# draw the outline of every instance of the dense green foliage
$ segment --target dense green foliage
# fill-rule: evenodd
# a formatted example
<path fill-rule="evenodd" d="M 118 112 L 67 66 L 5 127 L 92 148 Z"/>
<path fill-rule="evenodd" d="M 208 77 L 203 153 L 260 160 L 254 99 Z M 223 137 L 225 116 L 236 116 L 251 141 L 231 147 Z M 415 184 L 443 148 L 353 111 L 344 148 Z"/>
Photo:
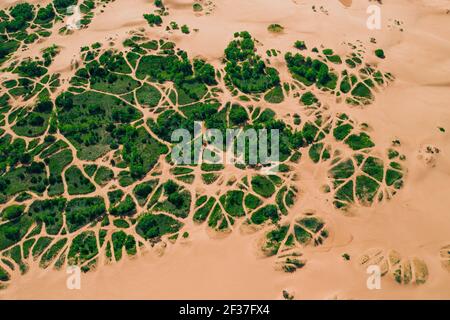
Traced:
<path fill-rule="evenodd" d="M 140 218 L 136 227 L 136 231 L 143 237 L 146 239 L 152 239 L 160 237 L 166 234 L 170 234 L 176 232 L 181 228 L 182 224 L 176 220 L 166 215 L 160 214 L 155 215 L 151 214 L 145 214 Z"/>
<path fill-rule="evenodd" d="M 310 57 L 306 57 L 297 52 L 295 55 L 288 53 L 284 56 L 289 69 L 292 74 L 296 79 L 309 86 L 315 84 L 320 88 L 324 87 L 325 88 L 334 89 L 336 86 L 336 81 L 337 77 L 334 73 L 330 72 L 329 68 L 327 64 L 317 59 L 313 59 Z"/>
<path fill-rule="evenodd" d="M 274 68 L 267 67 L 265 63 L 256 52 L 255 44 L 250 34 L 244 31 L 236 34 L 234 39 L 228 46 L 225 51 L 225 54 L 227 62 L 225 69 L 230 80 L 238 89 L 245 93 L 259 93 L 264 92 L 278 85 L 280 81 L 278 73 Z"/>

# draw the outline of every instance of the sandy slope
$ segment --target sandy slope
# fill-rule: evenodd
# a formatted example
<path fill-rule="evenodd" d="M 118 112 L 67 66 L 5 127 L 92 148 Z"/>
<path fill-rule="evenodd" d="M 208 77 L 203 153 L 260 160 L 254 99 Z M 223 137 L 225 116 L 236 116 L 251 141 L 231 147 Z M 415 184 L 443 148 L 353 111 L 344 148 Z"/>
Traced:
<path fill-rule="evenodd" d="M 15 280 L 8 289 L 0 292 L 0 298 L 260 298 L 268 299 L 280 298 L 283 289 L 293 290 L 297 299 L 356 298 L 450 298 L 450 274 L 439 265 L 439 249 L 450 242 L 450 111 L 447 106 L 450 99 L 450 46 L 448 2 L 435 0 L 426 1 L 386 0 L 382 6 L 383 30 L 370 32 L 365 26 L 367 1 L 344 1 L 348 9 L 338 1 L 314 1 L 316 7 L 323 6 L 329 13 L 311 12 L 312 1 L 230 0 L 215 1 L 216 8 L 210 16 L 195 17 L 189 0 L 166 0 L 170 13 L 170 20 L 201 30 L 191 36 L 183 37 L 176 34 L 169 36 L 192 56 L 202 56 L 218 66 L 224 49 L 235 31 L 247 30 L 263 44 L 263 49 L 274 48 L 290 51 L 294 40 L 303 39 L 311 47 L 323 44 L 340 54 L 346 52 L 342 42 L 361 40 L 369 49 L 384 48 L 388 58 L 379 65 L 396 76 L 396 82 L 378 95 L 374 104 L 363 109 L 340 105 L 332 107 L 341 108 L 362 122 L 367 121 L 373 128 L 372 135 L 378 146 L 386 149 L 396 137 L 402 141 L 402 151 L 407 157 L 408 175 L 404 189 L 391 201 L 369 209 L 353 210 L 351 218 L 335 210 L 310 188 L 302 196 L 297 207 L 299 211 L 314 209 L 331 224 L 332 236 L 322 248 L 306 250 L 308 266 L 292 275 L 274 271 L 271 259 L 260 259 L 254 252 L 257 235 L 245 235 L 235 232 L 227 238 L 211 240 L 202 227 L 192 233 L 188 243 L 178 243 L 168 249 L 162 258 L 150 253 L 132 261 L 123 261 L 82 276 L 82 291 L 68 290 L 65 285 L 66 273 L 32 268 L 28 274 Z M 70 73 L 70 63 L 82 45 L 96 41 L 105 42 L 108 38 L 123 39 L 129 29 L 146 26 L 141 14 L 148 11 L 149 1 L 135 0 L 132 7 L 126 0 L 116 0 L 94 19 L 90 27 L 69 37 L 56 35 L 32 50 L 39 50 L 53 42 L 63 46 L 63 51 L 56 59 L 51 72 L 62 71 L 67 77 Z M 407 256 L 419 256 L 427 263 L 430 275 L 427 283 L 421 286 L 401 286 L 384 277 L 381 290 L 370 291 L 366 287 L 367 276 L 356 260 L 359 254 L 371 247 L 395 249 Z M 425 145 L 434 145 L 442 151 L 431 168 L 416 156 Z M 320 169 L 317 173 L 299 172 L 299 185 L 304 185 L 320 176 Z M 270 23 L 281 23 L 285 28 L 285 33 L 275 36 L 265 30 Z M 394 19 L 403 21 L 404 33 L 392 26 Z M 281 115 L 297 106 L 281 105 L 277 111 Z M 346 251 L 353 259 L 349 262 L 344 261 L 341 256 Z M 152 29 L 151 35 L 162 35 L 162 30 Z M 374 36 L 378 42 L 375 46 L 368 42 Z M 437 127 L 444 127 L 448 133 L 441 133 Z"/>

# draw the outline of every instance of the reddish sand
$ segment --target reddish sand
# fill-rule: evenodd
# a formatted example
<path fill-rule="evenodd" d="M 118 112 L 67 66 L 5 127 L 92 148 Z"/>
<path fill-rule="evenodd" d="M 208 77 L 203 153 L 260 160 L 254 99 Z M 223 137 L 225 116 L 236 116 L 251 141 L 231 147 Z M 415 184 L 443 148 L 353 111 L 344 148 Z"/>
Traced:
<path fill-rule="evenodd" d="M 351 216 L 345 216 L 323 200 L 317 188 L 306 188 L 296 208 L 300 211 L 313 209 L 328 221 L 333 236 L 320 248 L 306 249 L 307 266 L 292 275 L 273 270 L 273 259 L 262 259 L 255 254 L 258 234 L 244 235 L 236 231 L 226 239 L 210 239 L 203 226 L 192 232 L 188 242 L 170 246 L 162 257 L 156 257 L 154 253 L 108 266 L 101 266 L 94 272 L 82 275 L 82 290 L 68 290 L 65 283 L 67 276 L 64 271 L 43 270 L 33 266 L 28 274 L 16 278 L 9 288 L 0 292 L 0 299 L 84 298 L 159 299 L 167 298 L 204 299 L 231 298 L 278 299 L 285 288 L 295 293 L 295 299 L 352 299 L 356 298 L 385 299 L 450 299 L 450 273 L 440 266 L 439 249 L 450 243 L 450 134 L 450 111 L 447 104 L 450 99 L 450 35 L 448 31 L 448 1 L 427 1 L 385 0 L 382 6 L 383 28 L 379 31 L 368 31 L 365 25 L 367 1 L 328 1 L 217 0 L 215 10 L 209 15 L 196 17 L 192 10 L 192 0 L 164 0 L 171 12 L 168 19 L 201 30 L 187 37 L 174 34 L 169 37 L 192 56 L 201 56 L 219 66 L 224 49 L 235 31 L 247 30 L 264 45 L 261 50 L 275 48 L 285 51 L 290 50 L 295 40 L 304 40 L 311 47 L 323 44 L 339 53 L 345 52 L 341 42 L 361 40 L 370 48 L 383 48 L 387 57 L 379 66 L 395 75 L 396 80 L 389 88 L 377 94 L 375 103 L 365 108 L 353 108 L 344 104 L 333 106 L 355 117 L 361 122 L 367 121 L 373 129 L 371 134 L 381 150 L 385 150 L 395 138 L 401 139 L 401 152 L 406 155 L 408 172 L 404 187 L 393 200 L 371 208 L 353 210 Z M 61 72 L 68 77 L 72 60 L 81 46 L 95 41 L 106 42 L 108 38 L 123 40 L 128 30 L 146 26 L 141 14 L 151 11 L 149 1 L 139 0 L 132 1 L 117 0 L 105 8 L 105 12 L 95 17 L 89 28 L 68 36 L 54 35 L 44 43 L 33 47 L 31 54 L 54 42 L 64 48 L 51 67 L 51 72 Z M 398 250 L 404 256 L 418 256 L 426 262 L 430 274 L 425 285 L 398 285 L 391 278 L 383 277 L 381 290 L 368 290 L 366 286 L 367 274 L 358 264 L 357 257 L 366 250 L 375 247 Z M 434 167 L 428 166 L 417 154 L 425 145 L 433 145 L 441 150 Z M 317 182 L 326 172 L 319 167 L 315 172 L 299 172 L 299 187 Z M 280 22 L 285 28 L 281 35 L 267 33 L 267 25 Z M 296 109 L 296 104 L 285 103 L 276 110 L 281 115 Z M 312 2 L 319 8 L 322 4 L 329 14 L 311 12 Z M 392 26 L 394 19 L 403 21 L 403 32 Z M 165 34 L 163 30 L 152 28 L 148 35 L 159 36 Z M 353 258 L 347 262 L 340 256 L 346 252 Z M 369 43 L 371 36 L 377 39 L 376 46 Z M 437 127 L 444 127 L 448 133 L 441 133 Z M 282 68 L 282 77 L 289 76 Z"/>

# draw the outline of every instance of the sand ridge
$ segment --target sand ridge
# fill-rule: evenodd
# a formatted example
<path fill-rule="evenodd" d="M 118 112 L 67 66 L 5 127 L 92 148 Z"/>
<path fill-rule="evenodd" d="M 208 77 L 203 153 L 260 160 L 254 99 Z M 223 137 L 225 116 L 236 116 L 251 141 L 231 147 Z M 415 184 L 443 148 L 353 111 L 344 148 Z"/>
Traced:
<path fill-rule="evenodd" d="M 347 217 L 323 201 L 320 193 L 308 192 L 314 188 L 301 188 L 310 181 L 315 184 L 326 171 L 322 164 L 308 172 L 297 172 L 301 199 L 294 208 L 299 214 L 313 207 L 332 227 L 333 233 L 323 247 L 303 250 L 309 261 L 305 268 L 292 275 L 274 271 L 273 264 L 255 254 L 258 239 L 263 235 L 261 231 L 248 235 L 236 230 L 224 239 L 211 239 L 201 226 L 192 232 L 189 239 L 168 247 L 162 257 L 152 252 L 130 261 L 126 258 L 120 262 L 83 275 L 82 291 L 70 291 L 65 289 L 65 273 L 35 268 L 0 293 L 5 298 L 117 298 L 279 298 L 283 288 L 293 289 L 299 299 L 318 298 L 450 298 L 449 274 L 440 264 L 439 252 L 450 240 L 447 235 L 450 225 L 448 218 L 449 164 L 449 133 L 442 133 L 436 128 L 449 126 L 450 116 L 444 105 L 450 96 L 446 66 L 450 65 L 450 44 L 443 31 L 445 3 L 436 1 L 429 7 L 425 1 L 409 6 L 406 13 L 401 10 L 403 3 L 388 1 L 383 2 L 384 22 L 388 24 L 391 18 L 405 20 L 405 32 L 394 30 L 370 34 L 364 27 L 364 5 L 355 3 L 346 9 L 337 2 L 322 2 L 330 14 L 312 13 L 308 1 L 265 2 L 258 5 L 253 1 L 215 1 L 216 9 L 209 15 L 195 17 L 189 1 L 167 1 L 171 19 L 200 30 L 189 37 L 167 36 L 192 56 L 202 56 L 218 67 L 225 48 L 235 30 L 248 30 L 262 43 L 261 52 L 273 47 L 288 52 L 295 40 L 304 39 L 308 43 L 344 49 L 341 42 L 360 39 L 367 43 L 373 34 L 389 58 L 379 64 L 396 75 L 396 81 L 386 89 L 378 92 L 374 104 L 364 108 L 336 105 L 334 100 L 327 101 L 331 106 L 356 118 L 361 122 L 367 120 L 373 129 L 371 133 L 378 146 L 388 148 L 395 137 L 401 140 L 401 150 L 406 156 L 408 174 L 404 189 L 391 201 L 369 208 L 354 208 Z M 71 76 L 70 64 L 82 43 L 102 41 L 111 37 L 119 43 L 126 37 L 130 28 L 144 27 L 146 22 L 140 17 L 149 3 L 142 1 L 131 8 L 123 1 L 116 0 L 94 19 L 88 29 L 77 31 L 71 36 L 52 36 L 46 43 L 53 41 L 62 47 L 62 53 L 56 57 L 52 71 L 59 71 L 66 80 Z M 366 273 L 358 265 L 357 257 L 367 250 L 378 247 L 398 250 L 406 256 L 419 256 L 427 263 L 429 274 L 428 282 L 419 287 L 399 285 L 383 278 L 383 290 L 370 291 L 365 287 Z M 418 154 L 427 145 L 435 146 L 441 151 L 431 167 Z M 285 27 L 285 33 L 275 36 L 266 32 L 266 25 L 280 21 Z M 297 108 L 293 99 L 275 111 L 283 117 Z M 150 29 L 149 36 L 158 36 L 163 31 Z M 341 257 L 346 252 L 352 257 L 348 263 Z M 280 77 L 289 78 L 286 68 Z M 164 96 L 167 88 L 158 88 Z M 80 169 L 83 163 L 75 162 Z"/>

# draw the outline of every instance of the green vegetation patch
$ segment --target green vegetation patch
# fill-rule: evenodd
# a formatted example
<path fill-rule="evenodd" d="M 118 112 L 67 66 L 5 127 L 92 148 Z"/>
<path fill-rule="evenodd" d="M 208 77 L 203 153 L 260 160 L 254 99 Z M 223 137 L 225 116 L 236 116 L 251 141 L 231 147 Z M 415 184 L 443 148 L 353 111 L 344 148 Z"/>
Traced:
<path fill-rule="evenodd" d="M 138 119 L 142 116 L 135 108 L 128 105 L 119 99 L 110 95 L 89 91 L 87 91 L 81 94 L 75 95 L 68 93 L 64 93 L 57 97 L 56 104 L 58 111 L 58 123 L 61 133 L 64 134 L 77 149 L 77 156 L 82 160 L 94 160 L 110 150 L 112 145 L 115 140 L 112 135 L 117 123 L 128 123 Z"/>
<path fill-rule="evenodd" d="M 330 171 L 334 179 L 347 179 L 351 177 L 355 172 L 355 169 L 353 163 L 351 159 L 350 159 L 343 161 L 333 167 Z"/>
<path fill-rule="evenodd" d="M 261 199 L 256 196 L 252 194 L 247 194 L 245 197 L 245 205 L 248 209 L 252 210 L 257 208 L 258 207 L 263 203 Z"/>
<path fill-rule="evenodd" d="M 71 195 L 75 195 L 86 194 L 94 192 L 96 188 L 89 180 L 89 179 L 85 177 L 81 170 L 75 166 L 71 166 L 66 170 L 65 175 L 66 180 L 68 189 L 68 193 Z"/>
<path fill-rule="evenodd" d="M 287 52 L 285 58 L 289 70 L 295 79 L 299 80 L 299 81 L 308 86 L 315 84 L 319 88 L 326 88 L 332 90 L 336 88 L 337 75 L 329 70 L 329 68 L 327 64 L 317 59 L 313 59 L 310 57 L 306 57 L 298 53 L 294 54 Z"/>
<path fill-rule="evenodd" d="M 355 134 L 350 135 L 345 141 L 348 146 L 352 149 L 356 151 L 357 150 L 365 149 L 374 147 L 375 145 L 367 134 L 363 132 L 362 131 L 359 135 Z"/>
<path fill-rule="evenodd" d="M 95 257 L 98 253 L 97 240 L 94 231 L 86 231 L 77 235 L 73 240 L 70 248 L 68 254 L 68 261 L 69 265 L 80 265 L 87 261 L 88 261 Z"/>
<path fill-rule="evenodd" d="M 130 227 L 130 225 L 126 220 L 122 219 L 117 219 L 113 221 L 114 226 L 118 228 L 125 229 Z"/>
<path fill-rule="evenodd" d="M 251 217 L 251 222 L 257 225 L 259 225 L 269 220 L 270 220 L 274 223 L 278 221 L 279 219 L 279 215 L 277 207 L 274 205 L 267 205 L 263 207 L 254 212 Z"/>
<path fill-rule="evenodd" d="M 335 140 L 341 141 L 345 139 L 351 132 L 353 130 L 353 126 L 349 124 L 343 124 L 334 128 L 333 132 L 333 136 L 337 139 Z"/>
<path fill-rule="evenodd" d="M 2 220 L 11 220 L 15 219 L 19 217 L 23 214 L 25 210 L 25 206 L 23 205 L 11 205 L 7 207 L 1 212 L 1 216 Z"/>
<path fill-rule="evenodd" d="M 305 105 L 308 106 L 310 106 L 318 102 L 318 100 L 316 96 L 311 92 L 307 91 L 309 92 L 304 93 L 302 96 L 300 101 Z"/>
<path fill-rule="evenodd" d="M 40 262 L 40 267 L 45 268 L 47 268 L 57 256 L 65 246 L 67 242 L 67 238 L 62 238 L 54 243 L 42 256 Z"/>
<path fill-rule="evenodd" d="M 157 184 L 158 184 L 158 180 L 150 180 L 152 181 L 147 181 L 137 185 L 136 186 L 133 191 L 133 192 L 137 199 L 139 205 L 143 206 L 146 202 L 149 196 L 154 190 Z"/>
<path fill-rule="evenodd" d="M 52 156 L 48 159 L 48 164 L 50 172 L 49 182 L 50 186 L 49 185 L 48 192 L 49 196 L 59 195 L 64 192 L 64 187 L 62 177 L 62 173 L 65 167 L 67 167 L 73 160 L 72 152 L 69 150 L 64 150 Z"/>
<path fill-rule="evenodd" d="M 207 218 L 213 207 L 216 202 L 216 199 L 212 197 L 210 197 L 206 203 L 198 209 L 196 211 L 194 214 L 193 219 L 195 222 L 200 223 L 204 222 Z"/>
<path fill-rule="evenodd" d="M 60 231 L 63 225 L 63 214 L 66 204 L 66 200 L 62 198 L 54 198 L 56 199 L 38 200 L 34 201 L 29 208 L 29 212 L 33 218 L 36 222 L 45 224 L 46 232 L 51 235 L 57 235 Z"/>
<path fill-rule="evenodd" d="M 136 232 L 140 235 L 146 239 L 156 239 L 161 237 L 167 234 L 173 234 L 179 231 L 183 225 L 182 223 L 178 221 L 173 218 L 163 214 L 153 214 L 147 213 L 140 217 L 136 226 Z"/>
<path fill-rule="evenodd" d="M 40 162 L 32 162 L 29 166 L 25 166 L 13 168 L 7 173 L 0 177 L 0 192 L 7 196 L 14 195 L 21 192 L 26 191 L 33 191 L 37 193 L 41 194 L 45 191 L 48 181 L 46 176 L 46 172 L 44 163 Z"/>
<path fill-rule="evenodd" d="M 87 198 L 78 198 L 71 200 L 67 203 L 66 212 L 66 220 L 69 232 L 73 232 L 88 224 L 95 221 L 101 217 L 102 215 L 106 213 L 106 210 L 103 198 L 99 197 L 91 197 Z"/>
<path fill-rule="evenodd" d="M 36 242 L 33 247 L 32 250 L 32 255 L 34 259 L 37 259 L 45 250 L 50 244 L 51 243 L 53 239 L 49 237 L 40 237 Z"/>
<path fill-rule="evenodd" d="M 362 82 L 359 82 L 353 89 L 351 92 L 352 95 L 359 98 L 363 98 L 371 100 L 373 97 L 372 93 L 370 89 L 367 85 Z"/>
<path fill-rule="evenodd" d="M 224 195 L 220 198 L 220 200 L 226 212 L 232 216 L 237 217 L 241 217 L 245 215 L 243 204 L 244 193 L 243 191 L 233 190 L 234 191 L 229 191 Z"/>
<path fill-rule="evenodd" d="M 281 86 L 276 86 L 265 94 L 264 99 L 268 102 L 274 104 L 278 104 L 284 101 L 284 96 L 283 91 Z"/>
<path fill-rule="evenodd" d="M 99 167 L 95 175 L 94 180 L 97 184 L 102 185 L 104 185 L 114 178 L 114 173 L 111 169 L 107 167 L 102 166 L 100 167 Z"/>
<path fill-rule="evenodd" d="M 109 75 L 100 80 L 93 82 L 91 77 L 91 88 L 99 91 L 119 95 L 124 94 L 130 92 L 139 87 L 140 83 L 127 75 L 113 73 L 109 73 Z"/>
<path fill-rule="evenodd" d="M 282 226 L 280 227 L 275 229 L 269 232 L 265 235 L 266 241 L 265 241 L 263 249 L 265 253 L 269 256 L 271 256 L 277 254 L 282 242 L 286 237 L 287 233 L 289 229 L 289 226 Z"/>
<path fill-rule="evenodd" d="M 385 59 L 385 55 L 383 50 L 381 49 L 377 49 L 375 50 L 375 54 L 378 58 L 382 59 Z"/>
<path fill-rule="evenodd" d="M 270 198 L 275 192 L 275 187 L 271 180 L 265 176 L 257 175 L 252 178 L 251 183 L 253 190 L 259 195 L 265 198 Z"/>
<path fill-rule="evenodd" d="M 137 129 L 131 126 L 124 126 L 114 130 L 113 135 L 123 147 L 121 154 L 123 159 L 130 169 L 131 178 L 141 178 L 155 166 L 160 156 L 168 151 L 167 147 L 156 140 L 150 135 L 144 127 L 137 128 Z"/>
<path fill-rule="evenodd" d="M 269 32 L 276 33 L 280 33 L 284 31 L 284 27 L 279 24 L 270 24 L 267 29 L 268 29 Z"/>
<path fill-rule="evenodd" d="M 154 107 L 158 106 L 159 102 L 161 99 L 161 94 L 159 90 L 153 86 L 146 83 L 144 83 L 144 85 L 137 90 L 136 91 L 136 96 L 138 101 L 141 105 L 150 107 Z"/>
<path fill-rule="evenodd" d="M 170 180 L 164 184 L 164 193 L 166 200 L 159 202 L 155 205 L 154 210 L 169 213 L 181 218 L 186 218 L 189 213 L 191 201 L 191 196 L 190 192 L 184 189 L 174 182 L 174 181 Z"/>
<path fill-rule="evenodd" d="M 15 244 L 21 240 L 25 235 L 31 227 L 33 222 L 31 218 L 27 215 L 23 215 L 18 218 L 7 222 L 0 225 L 0 250 L 5 249 Z"/>
<path fill-rule="evenodd" d="M 22 118 L 18 119 L 16 123 L 12 128 L 18 135 L 30 137 L 34 137 L 42 135 L 46 130 L 48 126 L 50 117 L 53 107 L 53 103 L 47 100 L 38 102 L 32 111 L 27 113 Z"/>
<path fill-rule="evenodd" d="M 260 56 L 255 53 L 255 43 L 250 34 L 246 31 L 235 34 L 235 40 L 231 41 L 225 50 L 225 54 L 227 62 L 225 69 L 227 73 L 227 77 L 231 82 L 235 86 L 244 93 L 262 93 L 280 84 L 280 80 L 278 72 L 273 68 L 267 66 Z"/>
<path fill-rule="evenodd" d="M 135 214 L 136 212 L 136 205 L 131 196 L 127 195 L 124 200 L 115 206 L 110 209 L 110 214 L 114 216 L 130 216 Z"/>
<path fill-rule="evenodd" d="M 369 177 L 361 175 L 356 178 L 356 195 L 360 202 L 364 204 L 370 204 L 373 202 L 376 195 L 380 186 L 378 182 L 375 180 Z"/>

